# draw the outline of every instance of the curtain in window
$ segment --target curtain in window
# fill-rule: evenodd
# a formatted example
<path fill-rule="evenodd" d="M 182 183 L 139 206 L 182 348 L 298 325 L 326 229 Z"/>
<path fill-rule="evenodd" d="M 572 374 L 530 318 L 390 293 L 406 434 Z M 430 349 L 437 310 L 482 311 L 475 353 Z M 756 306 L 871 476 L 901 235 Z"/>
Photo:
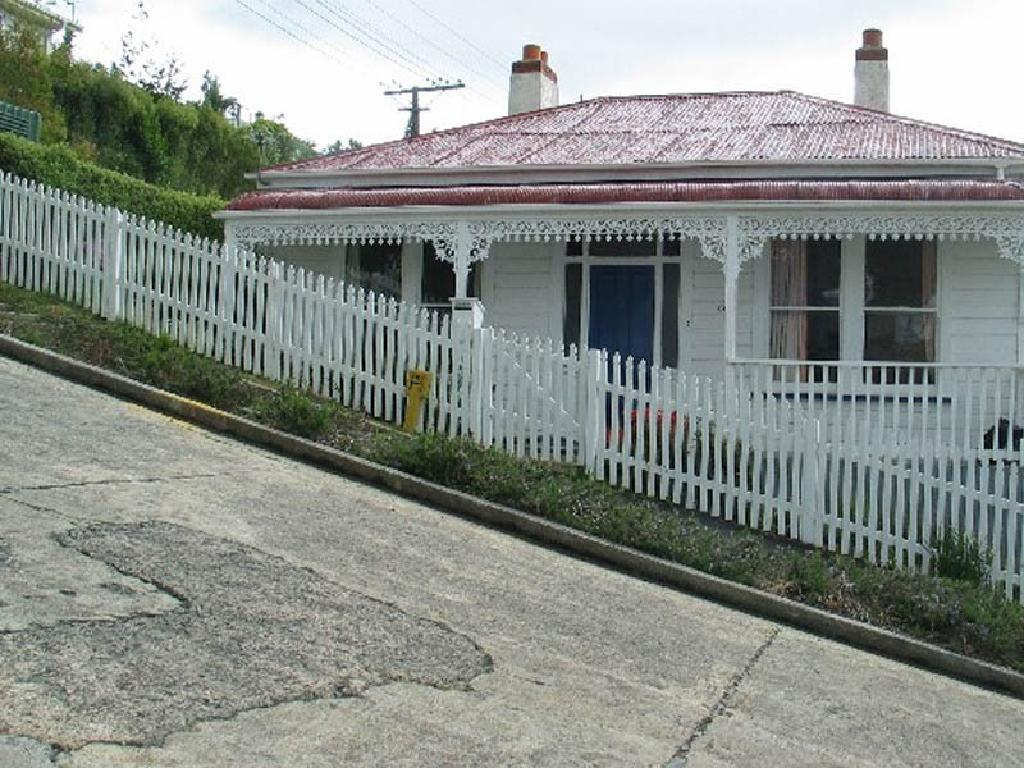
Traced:
<path fill-rule="evenodd" d="M 805 242 L 797 240 L 775 241 L 772 246 L 772 268 L 771 305 L 777 307 L 805 306 L 807 302 L 807 256 Z M 805 311 L 777 310 L 771 312 L 771 347 L 770 354 L 772 358 L 802 360 L 807 358 L 808 317 Z"/>

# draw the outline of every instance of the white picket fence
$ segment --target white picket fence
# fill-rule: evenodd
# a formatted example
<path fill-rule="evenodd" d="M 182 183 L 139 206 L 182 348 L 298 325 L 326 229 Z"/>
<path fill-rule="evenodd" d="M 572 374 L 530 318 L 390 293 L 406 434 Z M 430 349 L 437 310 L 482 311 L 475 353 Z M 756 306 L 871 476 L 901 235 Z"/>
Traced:
<path fill-rule="evenodd" d="M 167 336 L 204 355 L 276 381 L 289 382 L 396 424 L 404 419 L 406 370 L 425 369 L 434 373 L 433 391 L 421 420 L 421 429 L 470 439 L 521 457 L 576 463 L 597 479 L 736 523 L 820 547 L 915 571 L 928 570 L 934 537 L 950 530 L 968 534 L 992 552 L 992 577 L 1010 597 L 1023 601 L 1021 447 L 1012 429 L 1023 422 L 1024 381 L 1018 368 L 744 361 L 729 367 L 721 380 L 650 366 L 598 350 L 562 350 L 560 344 L 453 324 L 447 316 L 369 293 L 240 249 L 228 248 L 7 174 L 0 177 L 0 279 L 31 290 L 52 293 L 103 316 Z M 989 429 L 1005 418 L 1004 439 Z"/>

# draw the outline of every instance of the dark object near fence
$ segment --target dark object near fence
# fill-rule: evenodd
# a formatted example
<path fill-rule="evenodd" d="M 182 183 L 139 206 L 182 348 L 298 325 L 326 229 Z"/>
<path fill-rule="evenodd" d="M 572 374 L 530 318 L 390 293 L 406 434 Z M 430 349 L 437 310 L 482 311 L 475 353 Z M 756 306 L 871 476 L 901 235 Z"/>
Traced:
<path fill-rule="evenodd" d="M 39 142 L 41 135 L 41 126 L 42 122 L 40 113 L 0 101 L 0 132 L 10 132 L 32 141 Z"/>
<path fill-rule="evenodd" d="M 1008 419 L 1000 418 L 998 423 L 987 430 L 983 437 L 983 448 L 988 449 L 1009 449 L 1016 452 L 1021 450 L 1021 445 L 1024 440 L 1024 427 L 1011 424 Z"/>

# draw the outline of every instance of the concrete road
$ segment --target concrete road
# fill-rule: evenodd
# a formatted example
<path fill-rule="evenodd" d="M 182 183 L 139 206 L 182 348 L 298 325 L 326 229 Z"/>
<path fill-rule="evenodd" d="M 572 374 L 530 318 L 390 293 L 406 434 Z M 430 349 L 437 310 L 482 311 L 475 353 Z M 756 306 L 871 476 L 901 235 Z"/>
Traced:
<path fill-rule="evenodd" d="M 634 766 L 1019 766 L 1024 763 L 1024 703 L 813 637 L 571 558 L 348 480 L 201 430 L 0 358 L 0 766 L 308 766 L 447 765 Z"/>

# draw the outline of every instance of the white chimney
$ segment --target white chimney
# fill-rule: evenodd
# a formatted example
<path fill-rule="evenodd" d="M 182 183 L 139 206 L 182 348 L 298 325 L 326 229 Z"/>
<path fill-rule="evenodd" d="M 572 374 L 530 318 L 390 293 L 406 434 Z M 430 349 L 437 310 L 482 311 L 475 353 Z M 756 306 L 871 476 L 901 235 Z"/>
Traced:
<path fill-rule="evenodd" d="M 545 108 L 558 106 L 558 94 L 557 75 L 548 65 L 548 55 L 539 45 L 529 44 L 524 46 L 522 60 L 513 62 L 510 82 L 509 101 L 509 115 L 513 115 Z"/>
<path fill-rule="evenodd" d="M 856 52 L 855 75 L 855 91 L 854 104 L 858 106 L 886 112 L 890 110 L 890 78 L 888 64 L 888 51 L 882 44 L 882 31 L 877 29 L 865 29 L 863 33 L 863 45 Z"/>

